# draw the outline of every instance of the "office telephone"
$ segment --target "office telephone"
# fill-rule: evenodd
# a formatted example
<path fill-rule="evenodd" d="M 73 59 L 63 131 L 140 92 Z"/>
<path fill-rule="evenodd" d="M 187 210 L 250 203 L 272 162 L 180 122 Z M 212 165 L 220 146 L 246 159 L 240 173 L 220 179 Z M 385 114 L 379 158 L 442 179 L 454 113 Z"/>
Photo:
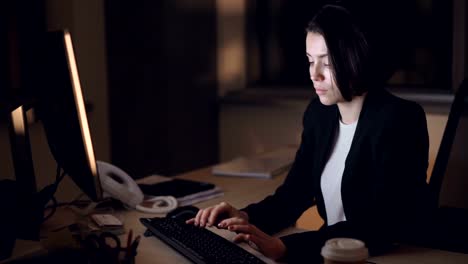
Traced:
<path fill-rule="evenodd" d="M 144 196 L 141 190 L 134 180 L 124 171 L 116 166 L 102 161 L 96 161 L 97 164 L 101 185 L 104 192 L 104 196 L 109 196 L 120 201 L 130 208 L 149 213 L 165 213 L 177 208 L 177 201 L 174 197 L 166 196 L 154 197 L 148 200 L 144 201 Z"/>
<path fill-rule="evenodd" d="M 143 201 L 143 193 L 132 178 L 125 172 L 121 169 L 111 164 L 101 161 L 97 161 L 98 170 L 101 184 L 105 196 L 110 196 L 115 199 L 119 200 L 128 206 L 134 208 Z"/>

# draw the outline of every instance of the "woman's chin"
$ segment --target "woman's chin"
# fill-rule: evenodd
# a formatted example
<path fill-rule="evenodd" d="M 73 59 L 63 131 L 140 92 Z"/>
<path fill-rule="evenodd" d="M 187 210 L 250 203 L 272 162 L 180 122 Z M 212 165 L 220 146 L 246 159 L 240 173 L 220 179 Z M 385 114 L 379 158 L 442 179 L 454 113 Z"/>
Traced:
<path fill-rule="evenodd" d="M 319 99 L 322 104 L 328 106 L 336 104 L 336 102 L 331 100 L 328 100 L 330 99 L 324 96 L 319 96 Z"/>

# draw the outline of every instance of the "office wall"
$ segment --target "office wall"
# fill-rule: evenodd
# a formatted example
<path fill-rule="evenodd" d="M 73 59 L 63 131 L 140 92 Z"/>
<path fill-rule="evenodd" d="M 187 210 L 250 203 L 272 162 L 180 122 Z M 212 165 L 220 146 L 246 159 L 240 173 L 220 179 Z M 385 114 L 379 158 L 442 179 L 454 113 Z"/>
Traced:
<path fill-rule="evenodd" d="M 217 50 L 217 61 L 218 95 L 223 96 L 229 92 L 245 88 L 246 82 L 246 69 L 245 65 L 247 65 L 246 58 L 246 42 L 245 17 L 247 4 L 245 0 L 216 0 L 217 16 L 217 40 L 219 44 Z"/>
<path fill-rule="evenodd" d="M 138 178 L 152 174 L 173 175 L 216 163 L 218 159 L 218 115 L 216 46 L 217 47 L 216 0 L 200 0 L 196 1 L 178 0 L 155 1 L 151 0 L 141 0 L 132 5 L 119 1 L 107 0 L 106 5 L 106 32 L 108 57 L 109 95 L 112 162 L 130 173 L 133 177 Z"/>

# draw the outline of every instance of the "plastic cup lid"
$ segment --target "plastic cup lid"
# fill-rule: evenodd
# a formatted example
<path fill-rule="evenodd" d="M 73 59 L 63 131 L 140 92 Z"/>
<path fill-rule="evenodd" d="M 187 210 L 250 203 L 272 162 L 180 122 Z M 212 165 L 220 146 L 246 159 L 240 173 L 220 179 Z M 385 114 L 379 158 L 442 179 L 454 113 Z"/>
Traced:
<path fill-rule="evenodd" d="M 332 260 L 338 261 L 349 262 L 359 261 L 367 259 L 368 255 L 368 251 L 365 245 L 362 241 L 356 239 L 346 238 L 334 238 L 327 241 L 321 250 L 321 255 L 325 258 Z"/>

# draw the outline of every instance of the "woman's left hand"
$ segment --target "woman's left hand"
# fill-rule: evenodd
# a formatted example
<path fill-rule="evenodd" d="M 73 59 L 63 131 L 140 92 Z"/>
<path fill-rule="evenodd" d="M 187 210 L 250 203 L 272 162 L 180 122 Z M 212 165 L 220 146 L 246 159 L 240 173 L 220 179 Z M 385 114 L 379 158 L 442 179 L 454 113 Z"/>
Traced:
<path fill-rule="evenodd" d="M 261 253 L 267 257 L 272 259 L 277 260 L 285 256 L 286 252 L 286 248 L 283 242 L 279 238 L 271 236 L 258 229 L 257 227 L 247 222 L 243 223 L 232 224 L 227 227 L 228 230 L 234 232 L 238 233 L 234 238 L 234 242 L 238 243 L 242 241 L 255 244 L 258 249 Z"/>

